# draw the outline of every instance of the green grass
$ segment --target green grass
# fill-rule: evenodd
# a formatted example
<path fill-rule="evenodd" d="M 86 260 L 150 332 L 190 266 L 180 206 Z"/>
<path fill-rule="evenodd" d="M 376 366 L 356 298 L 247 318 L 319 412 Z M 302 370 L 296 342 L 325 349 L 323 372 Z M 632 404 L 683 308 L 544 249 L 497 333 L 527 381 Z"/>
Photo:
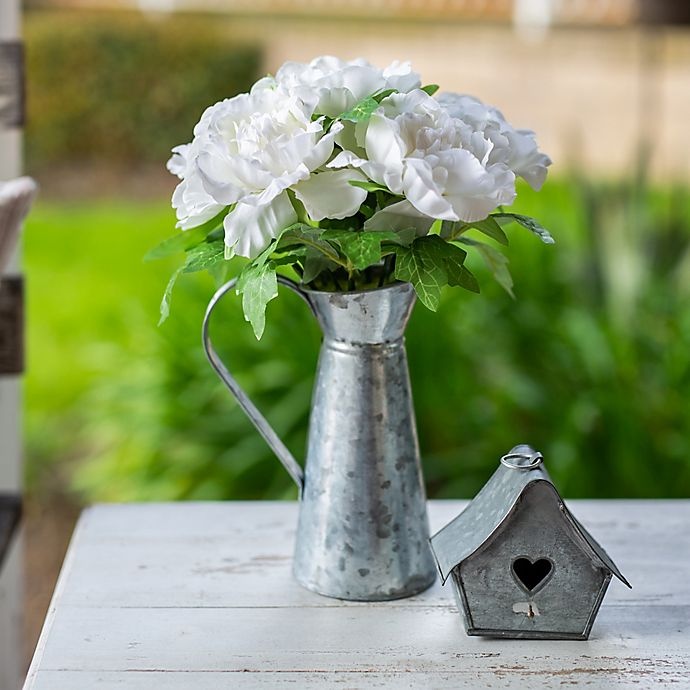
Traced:
<path fill-rule="evenodd" d="M 541 195 L 522 190 L 518 210 L 541 219 L 558 241 L 549 248 L 521 229 L 511 228 L 510 257 L 517 301 L 510 300 L 473 259 L 484 295 L 447 290 L 436 315 L 417 305 L 408 332 L 407 343 L 424 466 L 431 496 L 470 496 L 484 483 L 502 453 L 518 442 L 529 442 L 544 452 L 549 470 L 564 493 L 571 496 L 688 496 L 690 489 L 690 202 L 684 189 L 641 190 L 632 183 L 587 185 L 575 180 L 550 181 Z M 175 290 L 170 321 L 157 329 L 158 303 L 174 262 L 142 263 L 145 251 L 173 230 L 174 220 L 166 201 L 136 204 L 112 202 L 76 206 L 41 200 L 28 220 L 25 242 L 25 263 L 28 276 L 28 370 L 26 385 L 27 474 L 34 490 L 64 480 L 88 499 L 122 500 L 286 497 L 294 494 L 290 480 L 207 366 L 198 340 L 202 313 L 214 287 L 207 275 L 186 276 Z M 233 369 L 298 458 L 302 457 L 319 332 L 303 304 L 288 293 L 269 305 L 267 335 L 257 344 L 235 300 L 230 298 L 214 328 Z"/>
<path fill-rule="evenodd" d="M 153 270 L 141 260 L 145 251 L 174 226 L 174 216 L 166 203 L 136 204 L 109 202 L 90 204 L 67 204 L 39 201 L 32 213 L 25 232 L 24 257 L 28 287 L 28 368 L 26 380 L 26 427 L 28 447 L 28 477 L 32 483 L 41 479 L 47 468 L 80 456 L 85 452 L 80 431 L 85 418 L 84 400 L 100 382 L 127 374 L 127 370 L 115 371 L 110 366 L 127 352 L 135 359 L 142 348 L 142 340 L 157 338 L 156 317 L 161 288 L 161 275 L 170 266 L 158 265 Z"/>

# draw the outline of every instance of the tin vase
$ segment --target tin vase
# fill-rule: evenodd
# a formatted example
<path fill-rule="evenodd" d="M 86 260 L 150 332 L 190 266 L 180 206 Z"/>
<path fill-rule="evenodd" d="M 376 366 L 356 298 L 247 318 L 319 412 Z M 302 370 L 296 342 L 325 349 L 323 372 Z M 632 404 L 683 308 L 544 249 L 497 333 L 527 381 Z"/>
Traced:
<path fill-rule="evenodd" d="M 209 304 L 203 324 L 203 342 L 210 363 L 298 485 L 301 497 L 293 563 L 294 576 L 303 587 L 323 595 L 347 600 L 380 601 L 411 596 L 431 586 L 437 574 L 429 545 L 428 521 L 404 339 L 404 332 L 416 299 L 411 284 L 401 283 L 373 290 L 341 293 L 308 290 L 281 276 L 279 282 L 296 292 L 306 302 L 320 324 L 323 334 L 311 406 L 306 461 L 304 470 L 232 377 L 214 349 L 209 334 L 209 319 L 219 300 L 236 285 L 232 280 L 218 290 Z"/>

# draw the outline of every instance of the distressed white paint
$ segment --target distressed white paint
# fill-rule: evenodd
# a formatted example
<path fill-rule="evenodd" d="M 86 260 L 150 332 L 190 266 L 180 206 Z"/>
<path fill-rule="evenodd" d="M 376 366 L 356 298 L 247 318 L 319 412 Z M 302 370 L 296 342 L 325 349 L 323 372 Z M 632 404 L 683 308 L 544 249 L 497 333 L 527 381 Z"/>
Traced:
<path fill-rule="evenodd" d="M 184 689 L 296 687 L 309 689 L 330 686 L 400 688 L 547 688 L 576 683 L 622 688 L 657 687 L 690 688 L 690 532 L 690 501 L 572 501 L 573 511 L 610 553 L 635 588 L 631 591 L 613 582 L 588 642 L 490 640 L 466 637 L 450 589 L 437 585 L 416 598 L 373 604 L 336 601 L 305 591 L 290 579 L 290 557 L 296 521 L 295 503 L 206 503 L 107 505 L 86 510 L 74 535 L 25 688 L 29 690 Z M 431 527 L 436 529 L 460 511 L 464 501 L 430 502 Z"/>
<path fill-rule="evenodd" d="M 23 675 L 20 637 L 22 628 L 21 621 L 21 548 L 17 539 L 0 573 L 0 690 L 16 690 Z M 20 421 L 19 407 L 20 401 L 19 376 L 4 377 L 0 376 L 0 491 L 19 491 L 21 486 Z M 17 129 L 6 130 L 0 127 L 0 180 L 12 179 L 21 173 L 21 132 Z M 0 0 L 0 40 L 14 39 L 19 36 L 20 17 L 20 0 Z M 11 265 L 11 269 L 16 271 L 18 264 L 16 258 Z"/>

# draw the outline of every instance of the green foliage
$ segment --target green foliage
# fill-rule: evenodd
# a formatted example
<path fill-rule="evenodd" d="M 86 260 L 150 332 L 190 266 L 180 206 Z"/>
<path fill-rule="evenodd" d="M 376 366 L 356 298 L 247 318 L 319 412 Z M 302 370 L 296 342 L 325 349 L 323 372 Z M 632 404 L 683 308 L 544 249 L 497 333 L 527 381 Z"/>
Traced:
<path fill-rule="evenodd" d="M 357 103 L 348 111 L 340 115 L 339 119 L 353 122 L 355 123 L 369 120 L 371 116 L 379 106 L 379 101 L 373 96 L 368 96 Z"/>
<path fill-rule="evenodd" d="M 429 235 L 417 239 L 408 247 L 397 247 L 396 253 L 395 277 L 401 281 L 412 283 L 418 298 L 428 308 L 433 311 L 437 310 L 441 296 L 441 289 L 451 281 L 455 285 L 465 287 L 469 285 L 476 286 L 475 292 L 480 291 L 471 273 L 463 266 L 467 252 L 435 235 Z"/>
<path fill-rule="evenodd" d="M 208 104 L 248 89 L 260 74 L 260 54 L 256 47 L 230 43 L 222 24 L 216 19 L 190 16 L 156 17 L 137 14 L 73 13 L 63 12 L 28 12 L 24 28 L 27 49 L 28 105 L 27 150 L 29 170 L 35 170 L 71 161 L 104 161 L 126 164 L 148 162 L 159 165 L 169 154 L 171 147 L 190 140 L 193 127 Z"/>
<path fill-rule="evenodd" d="M 497 242 L 507 247 L 509 243 L 508 239 L 497 220 L 493 217 L 490 216 L 485 219 L 474 223 L 470 226 L 475 228 Z"/>
<path fill-rule="evenodd" d="M 207 241 L 210 236 L 214 236 L 222 230 L 223 226 L 223 219 L 226 214 L 228 209 L 226 209 L 219 214 L 205 223 L 189 230 L 182 232 L 178 231 L 172 236 L 167 238 L 148 251 L 144 256 L 144 261 L 152 261 L 169 257 L 179 253 L 188 251 L 200 244 Z"/>
<path fill-rule="evenodd" d="M 381 233 L 375 232 L 343 230 L 326 230 L 320 237 L 337 246 L 349 266 L 358 271 L 362 271 L 380 262 L 382 258 L 382 243 L 383 237 Z"/>
<path fill-rule="evenodd" d="M 423 305 L 435 312 L 440 302 L 442 288 L 448 285 L 480 293 L 478 280 L 465 265 L 467 252 L 459 247 L 459 242 L 474 248 L 483 258 L 499 284 L 512 296 L 512 278 L 507 267 L 508 259 L 493 247 L 465 236 L 473 228 L 506 246 L 509 242 L 500 224 L 516 222 L 536 234 L 547 244 L 553 243 L 551 236 L 538 222 L 527 216 L 502 212 L 474 222 L 436 222 L 440 232 L 416 238 L 415 229 L 407 227 L 394 231 L 357 229 L 364 219 L 359 215 L 340 221 L 329 220 L 313 224 L 298 222 L 283 230 L 262 253 L 245 266 L 238 282 L 237 294 L 242 294 L 245 318 L 251 325 L 258 340 L 264 334 L 266 304 L 277 296 L 276 269 L 280 266 L 292 268 L 303 284 L 313 289 L 347 291 L 376 288 L 398 281 L 410 282 Z M 216 271 L 233 258 L 233 251 L 223 245 L 222 220 L 228 209 L 200 227 L 165 240 L 146 254 L 145 259 L 162 258 L 184 252 L 184 263 L 170 277 L 160 306 L 160 324 L 169 317 L 172 291 L 180 275 L 206 269 Z M 366 183 L 371 197 L 374 208 L 383 208 L 393 195 Z M 303 208 L 293 196 L 292 201 L 299 215 L 307 217 Z"/>
<path fill-rule="evenodd" d="M 234 493 L 249 498 L 292 495 L 290 481 L 274 469 L 276 464 L 242 415 L 234 413 L 232 403 L 208 365 L 200 343 L 202 313 L 216 285 L 204 272 L 182 276 L 176 289 L 174 314 L 161 328 L 156 328 L 155 315 L 161 291 L 176 259 L 142 263 L 144 251 L 166 235 L 175 220 L 168 201 L 134 204 L 107 202 L 93 204 L 50 203 L 40 198 L 25 231 L 25 264 L 28 276 L 28 353 L 25 429 L 28 485 L 35 490 L 63 478 L 84 495 L 111 499 L 220 498 Z M 251 330 L 242 326 L 241 300 L 227 297 L 211 327 L 218 349 L 297 455 L 301 454 L 306 413 L 301 401 L 308 398 L 318 343 L 318 329 L 305 305 L 288 294 L 273 307 L 271 331 L 257 344 Z M 284 363 L 272 355 L 284 351 Z"/>
<path fill-rule="evenodd" d="M 481 256 L 496 281 L 510 296 L 514 298 L 513 287 L 513 280 L 508 267 L 508 259 L 503 253 L 492 246 L 467 237 L 459 237 L 458 242 L 465 244 L 474 248 Z"/>
<path fill-rule="evenodd" d="M 237 294 L 242 294 L 242 304 L 245 320 L 250 322 L 257 340 L 262 337 L 265 327 L 265 313 L 268 302 L 278 296 L 276 266 L 269 258 L 274 248 L 272 244 L 253 261 L 246 265 L 239 277 L 236 288 Z"/>
<path fill-rule="evenodd" d="M 684 189 L 644 190 L 630 184 L 590 185 L 571 179 L 551 182 L 538 196 L 525 187 L 519 193 L 521 213 L 538 216 L 558 233 L 558 247 L 547 251 L 527 233 L 510 234 L 517 300 L 512 301 L 490 280 L 480 254 L 470 251 L 464 263 L 481 281 L 485 298 L 477 299 L 460 290 L 442 292 L 436 314 L 416 307 L 406 337 L 424 469 L 430 497 L 472 496 L 494 470 L 499 456 L 518 442 L 528 442 L 543 452 L 551 475 L 566 496 L 621 497 L 687 496 L 690 492 L 690 232 L 690 195 Z M 201 320 L 215 283 L 203 273 L 182 276 L 175 291 L 176 310 L 160 330 L 155 324 L 155 308 L 174 259 L 144 264 L 140 258 L 148 248 L 167 235 L 174 220 L 165 200 L 156 205 L 103 205 L 84 208 L 41 201 L 28 220 L 25 243 L 29 290 L 28 373 L 26 384 L 27 469 L 31 487 L 63 475 L 89 500 L 260 498 L 295 496 L 291 481 L 206 363 L 200 343 Z M 268 304 L 269 323 L 260 343 L 242 323 L 241 299 L 226 296 L 211 327 L 222 357 L 298 459 L 302 457 L 320 333 L 309 310 L 292 294 Z"/>
<path fill-rule="evenodd" d="M 510 213 L 495 213 L 490 217 L 496 220 L 499 225 L 515 222 L 527 229 L 536 235 L 546 244 L 554 244 L 555 241 L 548 231 L 537 221 L 534 218 L 520 214 Z M 474 224 L 474 226 L 486 233 L 491 234 L 478 224 Z"/>
<path fill-rule="evenodd" d="M 428 95 L 432 96 L 440 89 L 439 85 L 435 84 L 429 84 L 421 87 L 423 91 L 425 91 Z"/>

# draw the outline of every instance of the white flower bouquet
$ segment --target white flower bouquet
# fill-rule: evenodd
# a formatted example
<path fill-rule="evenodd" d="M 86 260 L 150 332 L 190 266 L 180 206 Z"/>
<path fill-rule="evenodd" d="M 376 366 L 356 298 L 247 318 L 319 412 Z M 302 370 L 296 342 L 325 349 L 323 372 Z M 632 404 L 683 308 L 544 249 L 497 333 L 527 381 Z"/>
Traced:
<path fill-rule="evenodd" d="M 288 267 L 295 271 L 303 285 L 314 290 L 345 291 L 374 289 L 399 281 L 411 282 L 422 304 L 435 311 L 443 285 L 452 285 L 479 292 L 478 282 L 465 265 L 466 247 L 480 252 L 508 292 L 512 285 L 502 253 L 466 234 L 473 229 L 504 245 L 508 242 L 502 227 L 515 221 L 551 244 L 551 235 L 532 218 L 503 211 L 516 197 L 516 177 L 522 177 L 536 191 L 543 185 L 550 159 L 538 150 L 533 131 L 514 129 L 499 111 L 470 96 L 447 93 L 436 97 L 437 85 L 424 86 L 408 64 L 396 62 L 382 70 L 361 59 L 346 62 L 333 57 L 320 57 L 307 64 L 290 62 L 252 86 L 251 91 L 209 106 L 195 127 L 193 141 L 175 148 L 167 168 L 181 179 L 171 199 L 182 231 L 149 253 L 153 258 L 184 250 L 186 260 L 171 279 L 161 307 L 162 319 L 168 315 L 171 289 L 180 273 L 209 269 L 222 277 L 234 257 L 245 257 L 236 290 L 243 295 L 244 314 L 259 338 L 264 330 L 266 304 L 277 295 L 276 268 Z"/>

